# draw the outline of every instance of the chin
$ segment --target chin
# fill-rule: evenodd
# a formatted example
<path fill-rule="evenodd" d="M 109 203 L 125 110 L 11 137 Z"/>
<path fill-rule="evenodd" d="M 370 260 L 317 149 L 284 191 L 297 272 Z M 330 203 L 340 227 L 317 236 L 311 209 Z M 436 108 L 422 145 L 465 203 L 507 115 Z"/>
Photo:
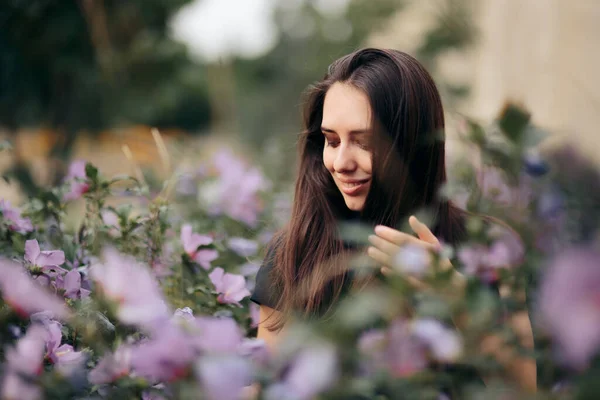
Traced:
<path fill-rule="evenodd" d="M 365 200 L 363 199 L 358 199 L 352 198 L 354 199 L 345 199 L 345 203 L 348 209 L 352 211 L 361 211 L 364 207 Z"/>

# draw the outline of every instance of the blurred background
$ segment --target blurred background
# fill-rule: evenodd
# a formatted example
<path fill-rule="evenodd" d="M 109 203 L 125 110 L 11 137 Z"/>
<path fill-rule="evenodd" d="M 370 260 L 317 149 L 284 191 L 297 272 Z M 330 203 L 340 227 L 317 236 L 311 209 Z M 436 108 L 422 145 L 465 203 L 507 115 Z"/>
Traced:
<path fill-rule="evenodd" d="M 544 145 L 552 146 L 571 141 L 599 162 L 600 136 L 596 131 L 600 123 L 600 54 L 597 50 L 600 33 L 600 0 L 1 0 L 0 5 L 0 144 L 13 150 L 0 152 L 0 174 L 10 178 L 0 183 L 2 197 L 16 202 L 62 180 L 72 160 L 83 159 L 94 163 L 105 174 L 132 173 L 139 168 L 159 176 L 208 156 L 223 146 L 262 166 L 269 179 L 285 181 L 294 175 L 295 138 L 300 128 L 301 92 L 309 85 L 322 77 L 331 61 L 362 46 L 390 47 L 408 52 L 423 62 L 439 84 L 448 116 L 448 162 L 461 156 L 459 142 L 453 138 L 463 114 L 484 122 L 492 120 L 506 100 L 516 100 L 532 111 L 534 123 L 553 132 Z M 171 171 L 162 162 L 156 131 L 171 154 Z"/>

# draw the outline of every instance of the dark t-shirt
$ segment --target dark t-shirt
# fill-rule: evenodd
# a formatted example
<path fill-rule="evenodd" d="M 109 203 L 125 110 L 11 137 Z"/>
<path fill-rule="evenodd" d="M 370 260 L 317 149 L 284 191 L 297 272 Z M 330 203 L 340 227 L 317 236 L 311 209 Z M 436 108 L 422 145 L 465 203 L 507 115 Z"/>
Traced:
<path fill-rule="evenodd" d="M 275 246 L 271 246 L 267 252 L 265 259 L 256 276 L 256 281 L 253 293 L 250 298 L 253 302 L 259 305 L 263 305 L 275 309 L 281 295 L 277 289 L 272 283 L 272 279 L 271 275 L 273 268 L 273 264 L 272 262 L 275 250 Z"/>

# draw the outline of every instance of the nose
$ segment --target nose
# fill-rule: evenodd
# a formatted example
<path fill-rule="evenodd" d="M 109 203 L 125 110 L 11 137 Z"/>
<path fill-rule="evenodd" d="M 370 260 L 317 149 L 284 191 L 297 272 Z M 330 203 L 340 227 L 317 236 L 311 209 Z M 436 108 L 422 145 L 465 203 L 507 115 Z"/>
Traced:
<path fill-rule="evenodd" d="M 357 168 L 357 164 L 356 160 L 354 156 L 353 149 L 349 146 L 345 144 L 341 144 L 338 149 L 333 165 L 334 170 L 339 173 L 348 172 L 352 172 Z"/>

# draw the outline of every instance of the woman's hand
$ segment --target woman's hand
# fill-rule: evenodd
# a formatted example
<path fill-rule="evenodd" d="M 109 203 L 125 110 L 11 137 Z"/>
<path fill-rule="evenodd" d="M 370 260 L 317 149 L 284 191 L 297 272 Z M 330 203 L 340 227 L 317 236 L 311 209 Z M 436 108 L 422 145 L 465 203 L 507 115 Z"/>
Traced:
<path fill-rule="evenodd" d="M 418 220 L 414 215 L 409 218 L 409 225 L 418 237 L 408 234 L 386 226 L 377 226 L 375 229 L 375 234 L 368 237 L 371 244 L 366 253 L 382 266 L 382 272 L 389 275 L 394 269 L 395 257 L 404 245 L 415 245 L 420 246 L 431 252 L 439 252 L 441 248 L 440 242 L 427 226 Z M 407 276 L 408 281 L 418 288 L 424 288 L 424 284 L 419 280 L 412 276 Z M 453 267 L 449 259 L 445 258 L 440 262 L 440 266 L 445 270 Z"/>

